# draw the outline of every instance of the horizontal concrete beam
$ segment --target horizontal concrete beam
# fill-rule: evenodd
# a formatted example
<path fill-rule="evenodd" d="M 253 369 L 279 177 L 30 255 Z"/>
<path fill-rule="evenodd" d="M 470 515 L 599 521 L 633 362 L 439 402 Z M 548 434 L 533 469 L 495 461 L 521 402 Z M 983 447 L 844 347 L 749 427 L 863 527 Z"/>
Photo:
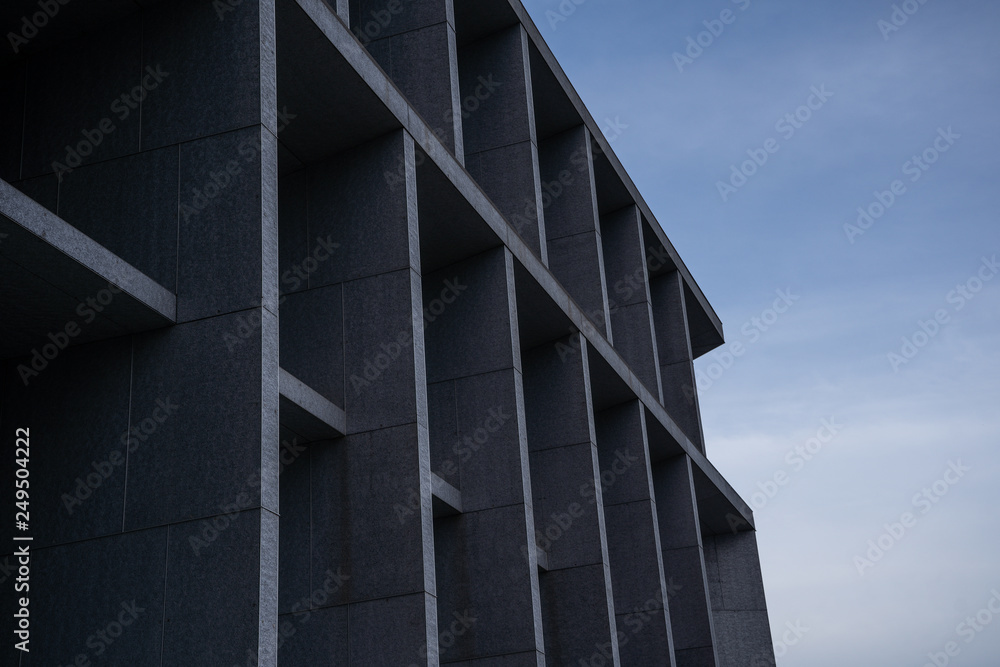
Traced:
<path fill-rule="evenodd" d="M 306 443 L 342 437 L 346 431 L 346 416 L 343 410 L 283 369 L 280 369 L 279 383 L 280 411 L 280 424 L 303 438 Z"/>
<path fill-rule="evenodd" d="M 699 509 L 699 514 L 704 524 L 712 534 L 724 534 L 756 530 L 752 509 L 745 503 L 714 466 L 702 456 L 703 460 L 699 461 L 693 457 L 695 486 Z"/>
<path fill-rule="evenodd" d="M 543 571 L 549 571 L 548 555 L 546 551 L 536 545 L 537 559 L 538 568 Z"/>
<path fill-rule="evenodd" d="M 432 471 L 431 478 L 433 505 L 433 516 L 436 518 L 442 516 L 449 516 L 463 513 L 462 507 L 461 492 Z"/>
<path fill-rule="evenodd" d="M 6 357 L 30 353 L 33 347 L 50 344 L 52 335 L 73 344 L 158 328 L 175 322 L 177 303 L 175 294 L 5 181 L 0 180 L 0 280 L 5 288 L 0 296 L 0 306 L 5 314 L 0 329 L 0 356 Z"/>

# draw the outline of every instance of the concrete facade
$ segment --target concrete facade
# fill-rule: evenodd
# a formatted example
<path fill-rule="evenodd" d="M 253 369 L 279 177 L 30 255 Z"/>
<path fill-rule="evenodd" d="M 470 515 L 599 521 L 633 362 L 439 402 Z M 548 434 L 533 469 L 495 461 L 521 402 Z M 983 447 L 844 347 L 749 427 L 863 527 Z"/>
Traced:
<path fill-rule="evenodd" d="M 0 521 L 0 603 L 6 637 L 13 637 L 23 594 L 30 597 L 30 653 L 0 645 L 0 665 L 245 666 L 356 665 L 757 667 L 774 663 L 751 510 L 706 459 L 692 361 L 723 343 L 721 323 L 517 0 L 137 0 L 13 1 L 0 10 L 7 45 L 0 61 L 0 411 L 2 498 L 13 499 L 20 468 L 29 470 L 30 529 Z M 19 537 L 30 536 L 30 591 L 16 593 Z M 30 429 L 30 455 L 21 463 L 12 455 L 19 428 Z"/>

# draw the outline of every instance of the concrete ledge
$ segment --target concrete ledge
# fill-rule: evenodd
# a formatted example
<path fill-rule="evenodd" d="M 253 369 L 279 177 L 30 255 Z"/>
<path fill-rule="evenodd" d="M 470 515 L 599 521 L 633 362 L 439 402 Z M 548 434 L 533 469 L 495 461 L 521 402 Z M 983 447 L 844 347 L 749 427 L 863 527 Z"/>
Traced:
<path fill-rule="evenodd" d="M 748 506 L 711 463 L 702 457 L 700 461 L 693 457 L 694 481 L 700 517 L 704 526 L 713 534 L 726 534 L 756 530 L 752 509 Z"/>
<path fill-rule="evenodd" d="M 433 516 L 436 517 L 456 515 L 462 513 L 461 492 L 432 471 L 431 475 L 433 506 Z"/>
<path fill-rule="evenodd" d="M 49 335 L 69 334 L 69 342 L 73 344 L 157 328 L 174 323 L 176 319 L 176 295 L 5 181 L 0 180 L 0 281 L 5 286 L 0 303 L 6 315 L 0 327 L 0 356 L 7 357 L 30 353 L 33 347 L 50 343 Z"/>
<path fill-rule="evenodd" d="M 547 554 L 542 548 L 536 546 L 537 558 L 537 562 L 539 570 L 544 571 L 549 571 L 548 559 Z"/>
<path fill-rule="evenodd" d="M 283 369 L 280 369 L 279 385 L 280 407 L 280 424 L 302 437 L 306 443 L 342 437 L 346 430 L 346 416 L 343 410 Z"/>

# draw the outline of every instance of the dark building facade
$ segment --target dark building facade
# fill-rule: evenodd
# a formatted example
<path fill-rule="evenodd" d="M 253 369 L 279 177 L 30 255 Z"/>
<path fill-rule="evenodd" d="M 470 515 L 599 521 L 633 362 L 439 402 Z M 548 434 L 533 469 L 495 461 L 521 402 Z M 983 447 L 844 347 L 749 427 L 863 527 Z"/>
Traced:
<path fill-rule="evenodd" d="M 483 667 L 598 665 L 753 666 L 774 664 L 751 510 L 705 457 L 692 360 L 723 343 L 721 323 L 517 0 L 13 0 L 0 9 L 5 44 L 0 64 L 0 425 L 2 433 L 0 551 L 1 665 L 34 666 L 456 665 Z"/>

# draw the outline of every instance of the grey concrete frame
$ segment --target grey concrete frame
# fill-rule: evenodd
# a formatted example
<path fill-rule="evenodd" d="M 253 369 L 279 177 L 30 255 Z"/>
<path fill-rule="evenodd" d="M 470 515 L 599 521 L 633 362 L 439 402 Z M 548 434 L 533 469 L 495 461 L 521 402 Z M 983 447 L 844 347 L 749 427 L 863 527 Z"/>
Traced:
<path fill-rule="evenodd" d="M 711 482 L 715 484 L 731 504 L 733 510 L 747 526 L 753 527 L 752 511 L 684 433 L 611 345 L 593 326 L 582 310 L 540 260 L 510 226 L 481 189 L 446 146 L 441 143 L 427 124 L 408 104 L 393 82 L 379 69 L 372 66 L 371 58 L 351 33 L 321 0 L 295 0 L 298 4 L 381 100 L 402 126 L 413 138 L 414 143 L 446 176 L 509 249 L 517 260 L 597 350 L 612 366 L 615 372 L 652 413 Z M 591 118 L 592 132 L 599 142 L 602 135 Z M 530 20 L 519 3 L 526 26 Z M 672 248 L 661 230 L 666 247 L 670 252 Z M 605 143 L 606 155 L 613 155 L 609 145 Z M 700 302 L 705 297 L 692 287 Z M 640 198 L 636 194 L 636 204 L 642 206 Z M 648 219 L 654 219 L 651 213 L 645 214 Z M 690 287 L 696 283 L 685 280 Z"/>
<path fill-rule="evenodd" d="M 241 412 L 250 438 L 226 453 L 241 470 L 259 464 L 256 480 L 216 517 L 198 514 L 214 503 L 210 478 L 185 456 L 181 441 L 145 457 L 135 474 L 147 484 L 135 509 L 120 509 L 122 533 L 49 529 L 38 545 L 53 550 L 41 575 L 85 585 L 59 568 L 95 566 L 127 545 L 138 557 L 122 577 L 104 577 L 103 603 L 136 589 L 160 586 L 161 622 L 144 622 L 124 649 L 130 664 L 214 664 L 248 655 L 253 664 L 419 664 L 490 665 L 601 664 L 687 667 L 773 664 L 752 511 L 707 459 L 696 397 L 677 394 L 694 388 L 693 360 L 722 343 L 722 325 L 518 0 L 495 0 L 488 11 L 516 16 L 518 22 L 485 42 L 463 43 L 456 31 L 455 0 L 421 0 L 428 22 L 363 44 L 350 29 L 351 18 L 373 0 L 261 0 L 254 4 L 259 43 L 258 117 L 246 128 L 205 136 L 186 149 L 188 162 L 224 154 L 228 142 L 255 137 L 251 189 L 259 186 L 259 207 L 246 222 L 252 234 L 259 215 L 259 254 L 238 277 L 219 262 L 214 287 L 192 297 L 192 283 L 170 289 L 2 180 L 0 184 L 3 271 L 64 305 L 105 284 L 126 293 L 105 313 L 109 328 L 91 330 L 93 362 L 67 352 L 70 376 L 96 370 L 128 380 L 130 421 L 133 370 L 152 357 L 167 365 L 134 380 L 141 396 L 183 383 L 185 363 L 244 374 L 242 409 L 256 400 L 260 416 Z M 280 292 L 278 183 L 290 151 L 280 142 L 278 22 L 282 14 L 313 25 L 322 39 L 305 46 L 342 64 L 385 109 L 373 111 L 380 134 L 347 146 L 372 175 L 398 158 L 403 189 L 375 186 L 393 210 L 378 229 L 386 251 L 330 271 L 304 292 Z M 417 181 L 434 177 L 448 190 L 497 241 L 423 273 Z M 335 333 L 347 356 L 340 390 L 310 370 L 309 341 L 295 338 L 295 329 L 318 303 L 353 324 Z M 464 127 L 457 111 L 476 74 L 470 62 L 503 63 L 520 88 L 498 119 L 519 118 L 511 129 L 480 116 Z M 383 386 L 349 395 L 345 379 L 376 346 L 381 314 L 411 335 Z M 498 423 L 490 453 L 448 470 L 448 442 L 494 399 L 517 419 Z M 225 360 L 210 358 L 202 339 L 225 322 L 235 327 L 247 311 L 260 317 L 243 350 Z M 28 335 L 4 322 L 3 358 L 27 353 L 26 339 L 39 338 L 64 322 L 65 305 L 37 316 Z M 422 310 L 457 266 L 474 296 L 431 321 Z M 564 95 L 581 123 L 539 136 L 536 103 Z M 350 199 L 349 185 L 336 163 L 309 172 L 334 204 Z M 154 500 L 156 468 L 148 460 L 178 464 L 164 473 L 194 496 Z M 576 154 L 584 156 L 583 178 L 571 179 L 545 205 L 543 189 Z M 43 412 L 12 390 L 7 376 L 0 419 Z M 611 299 L 612 278 L 636 269 L 643 289 L 617 304 Z M 211 559 L 200 558 L 197 538 L 206 520 L 223 521 Z M 526 234 L 512 223 L 522 194 L 534 200 L 536 225 Z M 151 122 L 150 152 L 183 140 Z M 536 305 L 562 334 L 533 331 L 528 311 Z M 121 333 L 143 335 L 125 354 L 101 342 Z M 393 517 L 389 497 L 408 489 L 416 504 Z M 611 179 L 615 205 L 602 205 L 598 184 Z M 232 593 L 240 597 L 231 614 L 212 613 Z M 443 131 L 425 121 L 438 113 L 452 114 Z M 334 109 L 320 94 L 312 118 Z M 222 548 L 241 555 L 239 566 L 217 555 Z M 4 302 L 35 316 L 15 295 Z M 655 267 L 648 261 L 651 248 L 666 255 Z M 159 645 L 159 659 L 134 651 Z M 163 381 L 172 360 L 182 375 Z M 409 60 L 433 45 L 435 58 Z M 313 334 L 325 328 L 314 320 L 302 328 Z M 344 219 L 371 214 L 363 205 Z M 31 268 L 18 262 L 30 250 Z M 88 610 L 82 599 L 68 609 Z"/>

